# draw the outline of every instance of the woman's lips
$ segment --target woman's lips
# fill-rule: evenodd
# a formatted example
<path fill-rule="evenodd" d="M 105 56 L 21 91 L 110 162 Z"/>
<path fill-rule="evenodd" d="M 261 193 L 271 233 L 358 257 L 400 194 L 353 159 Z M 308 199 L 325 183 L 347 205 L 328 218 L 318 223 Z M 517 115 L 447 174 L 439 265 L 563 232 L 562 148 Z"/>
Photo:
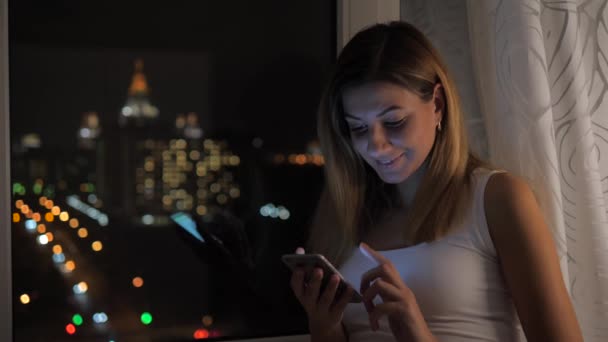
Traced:
<path fill-rule="evenodd" d="M 377 160 L 377 164 L 383 168 L 390 168 L 394 166 L 397 162 L 401 160 L 405 153 L 403 153 L 393 159 L 386 161 L 381 161 Z"/>

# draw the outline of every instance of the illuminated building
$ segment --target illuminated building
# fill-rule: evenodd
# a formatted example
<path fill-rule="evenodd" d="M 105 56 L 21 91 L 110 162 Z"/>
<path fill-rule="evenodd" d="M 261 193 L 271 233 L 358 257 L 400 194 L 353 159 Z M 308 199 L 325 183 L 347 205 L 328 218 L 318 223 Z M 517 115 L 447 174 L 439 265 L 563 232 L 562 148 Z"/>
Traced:
<path fill-rule="evenodd" d="M 128 92 L 128 97 L 125 105 L 123 106 L 119 115 L 119 124 L 123 127 L 133 123 L 138 126 L 148 123 L 158 117 L 159 111 L 156 107 L 151 104 L 148 98 L 149 94 L 148 85 L 143 70 L 143 61 L 138 59 L 135 63 L 135 71 Z"/>
<path fill-rule="evenodd" d="M 240 197 L 240 189 L 235 180 L 236 169 L 240 163 L 240 158 L 229 151 L 225 142 L 211 140 L 187 139 L 180 138 L 167 141 L 149 139 L 141 143 L 141 147 L 145 150 L 143 154 L 143 163 L 136 168 L 136 207 L 139 215 L 165 216 L 170 213 L 177 211 L 185 211 L 203 215 L 212 212 L 215 208 L 228 206 L 236 199 Z M 147 224 L 156 223 L 148 220 Z"/>
<path fill-rule="evenodd" d="M 119 115 L 120 141 L 121 194 L 120 207 L 126 217 L 134 223 L 147 225 L 168 223 L 168 214 L 178 211 L 185 211 L 201 215 L 212 212 L 215 208 L 229 206 L 235 199 L 240 197 L 240 188 L 236 183 L 235 171 L 241 160 L 229 150 L 226 142 L 203 138 L 203 132 L 196 113 L 178 114 L 175 120 L 175 131 L 168 131 L 155 120 L 159 113 L 157 108 L 153 106 L 148 98 L 149 92 L 141 61 L 137 61 L 128 94 L 128 98 Z"/>

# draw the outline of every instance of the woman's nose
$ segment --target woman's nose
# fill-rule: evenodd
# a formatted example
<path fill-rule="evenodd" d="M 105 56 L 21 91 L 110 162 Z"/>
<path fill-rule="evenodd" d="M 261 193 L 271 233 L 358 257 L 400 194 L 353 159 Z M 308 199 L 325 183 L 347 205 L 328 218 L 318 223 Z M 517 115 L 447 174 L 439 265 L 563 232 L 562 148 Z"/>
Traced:
<path fill-rule="evenodd" d="M 383 127 L 379 126 L 376 126 L 369 129 L 368 143 L 367 150 L 371 157 L 382 155 L 385 150 L 390 146 L 389 140 Z"/>

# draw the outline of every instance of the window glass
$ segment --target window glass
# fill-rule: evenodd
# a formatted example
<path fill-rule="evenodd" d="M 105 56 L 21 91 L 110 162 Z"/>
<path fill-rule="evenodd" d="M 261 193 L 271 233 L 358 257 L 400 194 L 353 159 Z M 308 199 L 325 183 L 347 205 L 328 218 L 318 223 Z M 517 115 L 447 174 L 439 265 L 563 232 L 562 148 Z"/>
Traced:
<path fill-rule="evenodd" d="M 183 1 L 171 5 L 140 1 L 105 2 L 9 0 L 9 36 L 14 333 L 15 341 L 125 341 L 225 339 L 306 333 L 306 316 L 289 289 L 290 271 L 279 258 L 304 243 L 323 180 L 323 160 L 316 137 L 315 118 L 323 82 L 335 57 L 335 1 Z"/>

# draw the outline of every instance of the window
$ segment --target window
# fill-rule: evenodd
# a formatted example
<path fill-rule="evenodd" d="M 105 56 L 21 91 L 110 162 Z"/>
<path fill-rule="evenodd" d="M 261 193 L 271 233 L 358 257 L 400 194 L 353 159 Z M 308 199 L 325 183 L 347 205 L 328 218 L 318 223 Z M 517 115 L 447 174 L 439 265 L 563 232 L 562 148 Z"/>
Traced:
<path fill-rule="evenodd" d="M 71 1 L 10 0 L 9 5 L 11 211 L 13 315 L 14 341 L 105 340 L 109 341 L 223 339 L 300 334 L 306 331 L 305 315 L 288 288 L 289 270 L 280 262 L 280 255 L 291 252 L 306 239 L 306 229 L 321 188 L 323 160 L 315 136 L 315 114 L 323 82 L 335 57 L 336 2 L 332 1 L 185 1 L 169 7 L 142 1 L 92 3 Z M 183 213 L 197 221 L 202 235 L 196 237 L 175 222 L 188 218 Z"/>

